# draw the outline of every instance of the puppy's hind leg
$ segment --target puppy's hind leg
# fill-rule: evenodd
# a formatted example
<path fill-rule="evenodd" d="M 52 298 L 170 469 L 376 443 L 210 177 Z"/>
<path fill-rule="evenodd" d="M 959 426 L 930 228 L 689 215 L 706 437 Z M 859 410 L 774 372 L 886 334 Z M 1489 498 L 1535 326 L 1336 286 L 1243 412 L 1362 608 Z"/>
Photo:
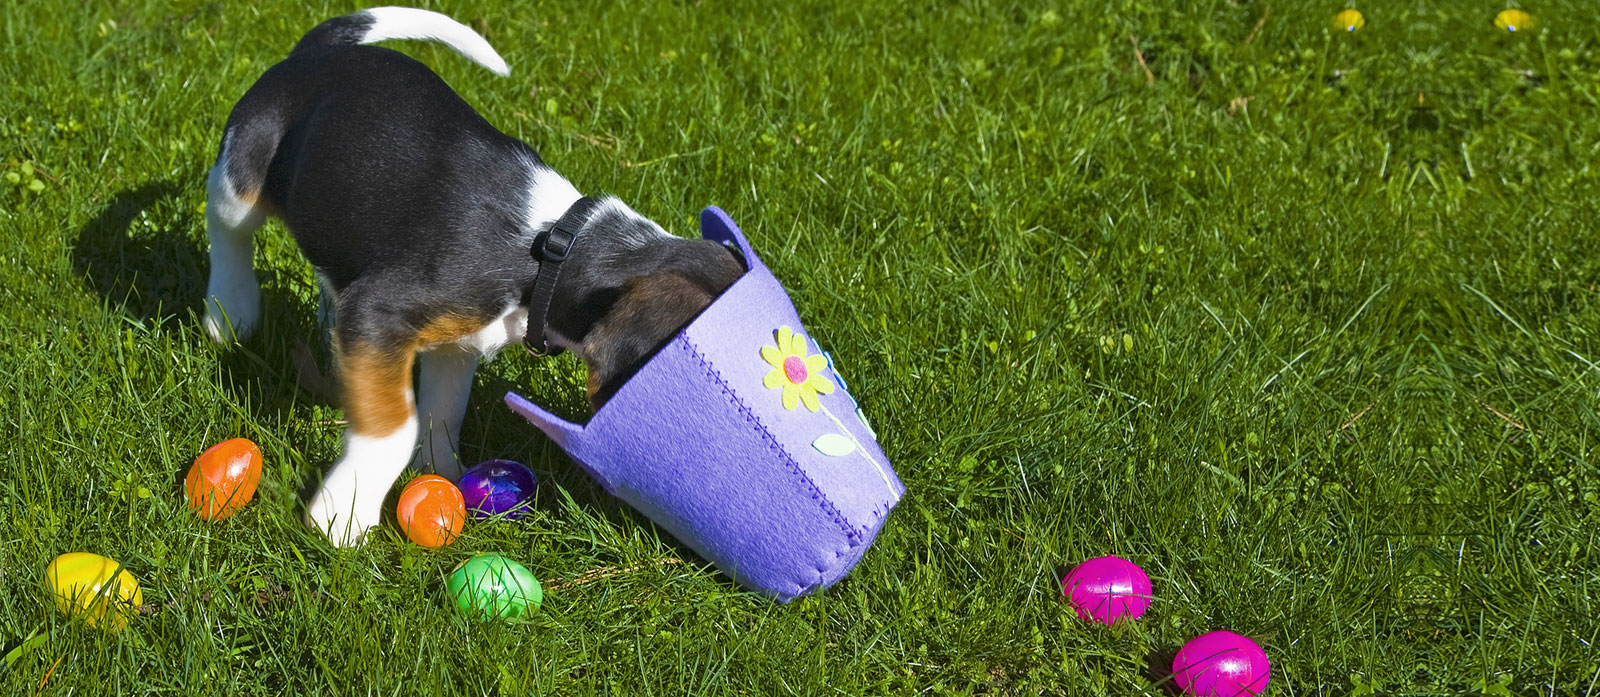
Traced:
<path fill-rule="evenodd" d="M 307 522 L 339 546 L 352 546 L 360 542 L 368 530 L 380 522 L 383 501 L 389 489 L 410 460 L 417 442 L 418 426 L 411 377 L 416 343 L 408 338 L 393 340 L 374 332 L 364 333 L 348 325 L 338 328 L 336 356 L 343 386 L 345 415 L 349 422 L 343 454 L 327 473 L 320 488 L 307 507 Z M 349 309 L 349 303 L 341 303 L 341 309 Z"/>
<path fill-rule="evenodd" d="M 203 328 L 215 342 L 225 343 L 234 338 L 245 339 L 260 322 L 260 293 L 253 267 L 253 235 L 265 219 L 265 212 L 259 201 L 260 186 L 237 180 L 255 177 L 240 176 L 239 172 L 248 172 L 250 163 L 235 161 L 226 137 L 223 149 L 208 177 L 206 215 L 210 252 L 210 271 Z"/>

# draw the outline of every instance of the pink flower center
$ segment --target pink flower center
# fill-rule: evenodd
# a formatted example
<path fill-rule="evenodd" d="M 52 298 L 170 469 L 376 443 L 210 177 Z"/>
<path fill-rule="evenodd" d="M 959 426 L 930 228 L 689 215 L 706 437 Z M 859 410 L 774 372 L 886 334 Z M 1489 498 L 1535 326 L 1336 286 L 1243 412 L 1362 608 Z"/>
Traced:
<path fill-rule="evenodd" d="M 804 360 L 800 357 L 791 355 L 784 359 L 783 367 L 786 375 L 789 381 L 797 385 L 805 383 L 808 377 L 808 371 Z"/>

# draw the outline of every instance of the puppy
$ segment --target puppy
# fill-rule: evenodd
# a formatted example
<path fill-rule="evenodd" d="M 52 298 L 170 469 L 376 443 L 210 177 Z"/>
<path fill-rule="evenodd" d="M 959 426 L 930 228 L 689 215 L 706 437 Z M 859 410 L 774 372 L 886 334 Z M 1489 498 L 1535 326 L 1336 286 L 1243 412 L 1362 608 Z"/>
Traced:
<path fill-rule="evenodd" d="M 745 271 L 736 253 L 714 242 L 676 238 L 613 197 L 590 199 L 544 163 L 531 147 L 494 129 L 424 64 L 391 50 L 363 45 L 391 38 L 439 41 L 499 75 L 508 75 L 508 66 L 480 35 L 443 15 L 418 9 L 380 7 L 326 21 L 306 34 L 283 61 L 268 69 L 238 102 L 226 122 L 219 154 L 207 182 L 210 276 L 203 328 L 218 343 L 246 337 L 260 324 L 259 290 L 252 266 L 253 233 L 269 215 L 283 220 L 321 280 L 324 303 L 333 309 L 332 342 L 348 425 L 343 451 L 308 506 L 306 521 L 341 546 L 355 545 L 380 519 L 381 501 L 409 461 L 454 480 L 461 474 L 455 448 L 476 365 L 508 344 L 522 341 L 539 356 L 570 348 L 585 362 L 590 405 L 596 409 L 644 362 Z M 421 364 L 414 398 L 413 363 Z"/>

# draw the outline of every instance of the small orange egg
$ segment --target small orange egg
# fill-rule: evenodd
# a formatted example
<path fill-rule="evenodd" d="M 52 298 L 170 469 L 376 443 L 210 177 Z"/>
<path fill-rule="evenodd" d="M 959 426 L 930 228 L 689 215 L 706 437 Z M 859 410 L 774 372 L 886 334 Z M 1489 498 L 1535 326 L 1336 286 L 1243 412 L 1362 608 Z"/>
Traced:
<path fill-rule="evenodd" d="M 256 444 L 245 438 L 235 438 L 220 443 L 203 452 L 194 462 L 185 479 L 185 489 L 189 506 L 202 518 L 208 520 L 219 520 L 229 517 L 245 506 L 254 496 L 262 474 L 262 456 Z"/>
<path fill-rule="evenodd" d="M 462 530 L 466 514 L 463 495 L 455 485 L 446 479 L 437 475 L 422 475 L 412 480 L 402 489 L 397 506 L 397 519 L 400 526 L 412 542 L 424 547 L 437 548 L 451 544 Z"/>

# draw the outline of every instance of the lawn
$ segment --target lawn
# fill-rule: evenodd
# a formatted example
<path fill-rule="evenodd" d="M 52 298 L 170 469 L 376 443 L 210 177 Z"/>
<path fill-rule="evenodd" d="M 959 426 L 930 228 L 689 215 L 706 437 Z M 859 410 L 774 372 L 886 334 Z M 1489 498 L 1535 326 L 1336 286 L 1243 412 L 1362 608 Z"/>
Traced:
<path fill-rule="evenodd" d="M 531 520 L 476 525 L 441 552 L 410 546 L 391 524 L 362 549 L 337 550 L 299 523 L 302 495 L 340 451 L 339 405 L 301 386 L 297 345 L 318 353 L 313 275 L 277 222 L 257 236 L 265 330 L 241 346 L 214 348 L 195 323 L 205 285 L 204 182 L 231 104 L 313 24 L 361 6 L 343 2 L 82 2 L 23 0 L 0 8 L 0 694 L 114 694 L 1165 694 L 1171 655 L 1189 637 L 1224 627 L 1256 638 L 1273 661 L 1272 694 L 1600 694 L 1600 413 L 1599 259 L 1600 23 L 1582 0 L 1529 4 L 1538 27 L 1509 34 L 1490 22 L 1505 0 L 1367 3 L 1361 31 L 1333 31 L 1338 4 L 1295 0 L 1159 0 L 894 3 L 456 1 L 427 4 L 478 27 L 513 67 L 502 79 L 436 45 L 388 43 L 428 63 L 497 127 L 528 142 L 584 192 L 612 192 L 677 234 L 694 234 L 697 211 L 718 204 L 739 221 L 861 399 L 909 493 L 853 575 L 824 593 L 781 606 L 739 589 L 602 489 L 499 401 L 512 388 L 573 415 L 583 413 L 582 366 L 510 349 L 479 373 L 463 437 L 466 460 L 505 456 L 529 463 L 543 482 Z M 117 558 L 140 580 L 150 612 L 113 636 L 69 622 L 42 591 L 46 563 L 80 549 Z M 474 622 L 443 606 L 441 576 L 476 550 L 519 558 L 547 583 L 542 612 L 515 623 Z M 1059 599 L 1062 567 L 1105 553 L 1131 558 L 1151 572 L 1157 598 L 1144 619 L 1104 629 L 1080 623 Z M 260 443 L 268 464 L 256 502 L 220 525 L 197 520 L 182 504 L 181 474 L 205 446 L 238 435 Z"/>

